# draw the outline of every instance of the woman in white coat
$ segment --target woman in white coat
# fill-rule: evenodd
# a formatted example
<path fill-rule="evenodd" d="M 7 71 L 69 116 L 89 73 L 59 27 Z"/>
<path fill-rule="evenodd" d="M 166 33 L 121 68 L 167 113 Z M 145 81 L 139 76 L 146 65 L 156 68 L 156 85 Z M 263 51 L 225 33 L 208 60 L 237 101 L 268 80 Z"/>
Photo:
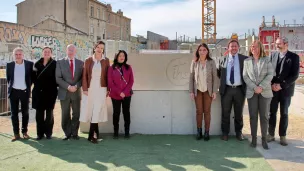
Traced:
<path fill-rule="evenodd" d="M 90 129 L 88 137 L 88 141 L 93 143 L 97 143 L 99 136 L 98 122 L 105 122 L 108 120 L 107 115 L 107 107 L 106 103 L 107 91 L 107 73 L 109 65 L 109 59 L 104 56 L 105 42 L 100 41 L 95 44 L 93 51 L 93 56 L 89 57 L 85 60 L 82 79 L 82 85 L 83 93 L 81 110 L 80 119 L 81 122 L 90 122 Z M 94 134 L 96 135 L 94 138 Z"/>

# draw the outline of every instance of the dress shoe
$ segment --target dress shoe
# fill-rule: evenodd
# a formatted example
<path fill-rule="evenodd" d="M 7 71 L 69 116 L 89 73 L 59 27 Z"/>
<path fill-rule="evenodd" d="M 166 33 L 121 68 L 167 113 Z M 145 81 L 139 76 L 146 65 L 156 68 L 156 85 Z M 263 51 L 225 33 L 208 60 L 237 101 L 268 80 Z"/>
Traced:
<path fill-rule="evenodd" d="M 209 141 L 210 137 L 209 135 L 209 131 L 205 131 L 204 136 L 204 141 Z"/>
<path fill-rule="evenodd" d="M 118 134 L 114 133 L 113 138 L 114 139 L 118 139 L 119 135 L 118 137 Z"/>
<path fill-rule="evenodd" d="M 130 134 L 129 133 L 125 133 L 124 139 L 125 137 L 125 139 L 129 139 L 130 138 Z"/>
<path fill-rule="evenodd" d="M 93 138 L 88 138 L 88 142 L 89 141 L 94 144 L 97 144 L 98 142 L 96 138 L 92 137 Z"/>
<path fill-rule="evenodd" d="M 37 136 L 36 140 L 38 141 L 43 139 L 43 136 Z"/>
<path fill-rule="evenodd" d="M 287 146 L 288 144 L 285 136 L 281 136 L 280 139 L 280 144 L 283 146 Z"/>
<path fill-rule="evenodd" d="M 267 143 L 267 139 L 263 137 L 262 138 L 262 147 L 266 150 L 270 149 L 269 148 Z"/>
<path fill-rule="evenodd" d="M 72 137 L 68 136 L 66 136 L 61 140 L 64 140 L 65 141 L 70 139 Z"/>
<path fill-rule="evenodd" d="M 228 136 L 226 135 L 222 135 L 221 138 L 222 140 L 227 141 L 228 141 Z"/>
<path fill-rule="evenodd" d="M 257 144 L 257 137 L 252 137 L 252 141 L 250 145 L 251 147 L 256 148 Z"/>
<path fill-rule="evenodd" d="M 243 141 L 245 139 L 242 133 L 238 134 L 237 133 L 236 137 L 239 141 Z"/>
<path fill-rule="evenodd" d="M 77 135 L 73 135 L 73 139 L 75 140 L 79 140 L 81 138 Z"/>
<path fill-rule="evenodd" d="M 25 139 L 29 139 L 30 137 L 27 133 L 23 133 L 23 138 Z"/>
<path fill-rule="evenodd" d="M 202 128 L 197 128 L 197 131 L 196 140 L 201 140 L 203 136 L 202 133 Z"/>
<path fill-rule="evenodd" d="M 268 134 L 266 138 L 267 142 L 270 142 L 275 141 L 275 137 L 269 134 Z"/>
<path fill-rule="evenodd" d="M 19 134 L 15 134 L 12 138 L 11 142 L 12 141 L 13 142 L 20 139 L 20 135 Z"/>
<path fill-rule="evenodd" d="M 52 139 L 52 136 L 46 136 L 46 140 L 47 138 L 48 140 Z"/>

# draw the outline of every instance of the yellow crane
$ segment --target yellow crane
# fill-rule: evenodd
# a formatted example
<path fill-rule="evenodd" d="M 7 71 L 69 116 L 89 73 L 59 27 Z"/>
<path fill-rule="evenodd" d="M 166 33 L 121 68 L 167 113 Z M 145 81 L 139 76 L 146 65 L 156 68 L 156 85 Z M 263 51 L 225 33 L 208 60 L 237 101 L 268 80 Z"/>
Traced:
<path fill-rule="evenodd" d="M 216 42 L 216 4 L 216 0 L 202 0 L 202 43 L 213 44 L 217 43 Z"/>

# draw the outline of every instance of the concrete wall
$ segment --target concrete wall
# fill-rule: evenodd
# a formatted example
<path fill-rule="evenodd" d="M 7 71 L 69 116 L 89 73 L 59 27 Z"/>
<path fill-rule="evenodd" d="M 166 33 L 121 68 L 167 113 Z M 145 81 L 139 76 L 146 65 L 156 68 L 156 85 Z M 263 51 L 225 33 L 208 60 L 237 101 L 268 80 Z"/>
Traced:
<path fill-rule="evenodd" d="M 64 22 L 64 0 L 26 0 L 16 5 L 18 6 L 17 7 L 17 22 L 18 24 L 22 24 L 26 26 L 32 26 L 38 23 L 43 20 L 46 16 L 52 16 L 57 20 L 63 22 Z"/>
<path fill-rule="evenodd" d="M 69 26 L 65 27 L 64 24 L 50 18 L 47 19 L 38 24 L 33 27 L 34 28 L 46 30 L 60 32 L 64 32 L 64 30 L 68 33 L 72 33 L 84 35 L 86 34 L 83 32 L 70 27 Z"/>
<path fill-rule="evenodd" d="M 67 0 L 67 24 L 80 30 L 86 33 L 89 33 L 89 17 L 87 14 L 88 8 L 88 4 L 89 4 L 88 0 Z"/>
<path fill-rule="evenodd" d="M 152 134 L 192 134 L 196 132 L 196 118 L 194 101 L 190 100 L 188 89 L 190 66 L 191 54 L 154 55 L 148 54 L 129 54 L 129 63 L 132 67 L 134 72 L 135 81 L 133 89 L 134 93 L 131 103 L 131 133 Z M 221 115 L 220 98 L 218 94 L 218 98 L 213 102 L 211 111 L 211 123 L 210 134 L 217 135 L 221 134 Z M 113 133 L 112 118 L 112 113 L 113 113 L 111 101 L 108 97 L 108 122 L 100 124 L 100 132 L 107 133 Z M 81 131 L 86 132 L 89 130 L 89 123 L 81 123 Z M 123 121 L 123 116 L 121 116 L 120 123 L 120 132 L 124 132 Z M 231 116 L 231 132 L 234 133 L 233 114 Z M 184 75 L 186 77 L 179 77 Z"/>
<path fill-rule="evenodd" d="M 63 23 L 64 23 L 64 0 L 25 0 L 17 5 L 17 23 L 25 25 L 30 27 L 42 21 L 46 18 L 52 18 Z M 87 12 L 88 10 L 88 0 L 67 0 L 67 24 L 80 30 L 86 33 L 89 33 L 89 28 Z M 64 30 L 59 30 L 62 31 Z"/>

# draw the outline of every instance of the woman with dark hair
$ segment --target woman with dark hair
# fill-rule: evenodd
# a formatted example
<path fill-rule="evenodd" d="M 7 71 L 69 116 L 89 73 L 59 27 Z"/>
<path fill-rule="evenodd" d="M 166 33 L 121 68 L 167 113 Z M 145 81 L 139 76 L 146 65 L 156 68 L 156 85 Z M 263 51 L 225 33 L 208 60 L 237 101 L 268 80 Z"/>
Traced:
<path fill-rule="evenodd" d="M 52 57 L 52 49 L 49 47 L 44 47 L 42 51 L 43 57 L 37 61 L 34 65 L 34 71 L 36 71 L 36 78 L 34 83 L 34 87 L 32 93 L 32 107 L 36 110 L 36 114 L 37 140 L 41 140 L 45 135 L 47 139 L 51 139 L 54 122 L 54 118 L 53 111 L 58 93 L 56 80 L 55 75 L 56 65 L 56 61 Z"/>
<path fill-rule="evenodd" d="M 82 98 L 82 102 L 80 118 L 80 122 L 90 122 L 90 128 L 88 137 L 88 141 L 92 142 L 92 143 L 96 144 L 99 137 L 99 133 L 98 122 L 105 122 L 108 120 L 107 115 L 107 107 L 106 103 L 107 89 L 107 73 L 109 65 L 109 59 L 104 56 L 105 43 L 99 40 L 95 45 L 93 51 L 93 56 L 89 57 L 85 60 L 82 78 L 82 88 L 84 96 Z"/>
<path fill-rule="evenodd" d="M 199 45 L 196 51 L 194 60 L 192 62 L 190 69 L 190 74 L 189 89 L 191 100 L 195 100 L 196 110 L 197 132 L 196 140 L 200 140 L 203 136 L 202 135 L 202 128 L 203 112 L 204 114 L 205 127 L 204 140 L 206 141 L 210 140 L 209 133 L 211 117 L 211 106 L 212 100 L 216 100 L 216 93 L 218 89 L 218 85 L 217 70 L 215 62 L 210 56 L 210 52 L 208 46 L 204 43 Z"/>
<path fill-rule="evenodd" d="M 267 57 L 263 46 L 261 42 L 257 40 L 255 40 L 250 47 L 249 53 L 249 57 L 244 62 L 243 77 L 246 84 L 246 95 L 248 103 L 250 118 L 251 135 L 252 137 L 251 147 L 256 147 L 257 143 L 257 135 L 258 119 L 258 115 L 260 116 L 260 120 L 262 139 L 262 145 L 265 150 L 269 149 L 266 138 L 267 138 L 268 121 L 268 117 L 270 109 L 270 105 L 273 94 L 271 86 L 271 82 L 273 78 L 273 69 L 271 59 Z"/>
<path fill-rule="evenodd" d="M 119 125 L 119 121 L 121 109 L 122 105 L 124 119 L 125 125 L 124 123 L 125 129 L 125 138 L 129 138 L 130 136 L 129 132 L 130 128 L 130 109 L 131 97 L 133 93 L 132 88 L 134 81 L 132 68 L 131 66 L 127 64 L 128 57 L 126 52 L 123 50 L 119 50 L 115 57 L 113 64 L 109 69 L 108 74 L 108 87 L 110 91 L 109 97 L 110 96 L 111 97 L 113 106 L 113 117 L 114 135 L 114 139 L 118 139 Z"/>

